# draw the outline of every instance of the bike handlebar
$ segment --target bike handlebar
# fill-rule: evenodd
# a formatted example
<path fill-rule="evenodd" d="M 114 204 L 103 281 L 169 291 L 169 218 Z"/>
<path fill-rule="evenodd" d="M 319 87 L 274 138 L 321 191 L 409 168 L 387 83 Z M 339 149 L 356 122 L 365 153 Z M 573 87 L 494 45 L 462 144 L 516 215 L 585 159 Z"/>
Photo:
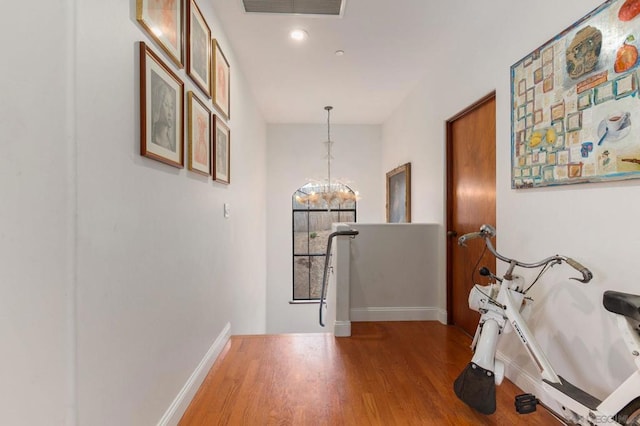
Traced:
<path fill-rule="evenodd" d="M 537 268 L 548 264 L 565 262 L 576 270 L 582 274 L 582 278 L 576 278 L 572 277 L 571 279 L 584 283 L 588 283 L 594 276 L 589 269 L 573 259 L 560 255 L 551 256 L 538 262 L 530 263 L 525 263 L 514 259 L 508 258 L 498 253 L 491 242 L 491 238 L 495 237 L 496 233 L 495 228 L 490 225 L 484 224 L 481 227 L 479 232 L 474 232 L 465 234 L 458 238 L 458 244 L 463 247 L 467 241 L 478 238 L 484 238 L 485 244 L 491 253 L 498 259 L 510 264 L 513 267 L 518 266 L 526 268 Z"/>
<path fill-rule="evenodd" d="M 481 227 L 479 232 L 474 232 L 465 234 L 458 238 L 458 245 L 464 246 L 466 241 L 478 238 L 484 238 L 486 237 L 491 238 L 495 236 L 496 232 L 495 228 L 490 225 L 485 224 L 481 226 Z"/>
<path fill-rule="evenodd" d="M 574 278 L 570 278 L 579 281 L 583 283 L 588 283 L 593 277 L 592 272 L 581 264 L 573 259 L 567 257 L 566 263 L 575 269 L 582 274 L 583 278 L 582 279 Z"/>

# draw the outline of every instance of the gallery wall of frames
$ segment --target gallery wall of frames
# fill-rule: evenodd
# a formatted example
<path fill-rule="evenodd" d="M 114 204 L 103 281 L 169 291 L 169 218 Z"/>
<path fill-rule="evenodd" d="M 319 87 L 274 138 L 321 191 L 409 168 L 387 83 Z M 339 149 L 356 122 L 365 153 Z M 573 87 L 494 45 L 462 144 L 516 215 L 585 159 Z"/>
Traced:
<path fill-rule="evenodd" d="M 212 177 L 213 181 L 225 184 L 230 184 L 230 66 L 218 40 L 212 38 L 212 31 L 195 0 L 137 0 L 136 18 L 141 27 L 153 41 L 152 46 L 140 40 L 137 47 L 139 51 L 140 109 L 140 154 L 173 167 L 184 168 L 186 163 L 188 170 L 194 173 Z M 193 90 L 185 91 L 185 82 L 179 77 L 185 73 L 193 83 Z M 185 122 L 187 127 L 185 142 Z"/>

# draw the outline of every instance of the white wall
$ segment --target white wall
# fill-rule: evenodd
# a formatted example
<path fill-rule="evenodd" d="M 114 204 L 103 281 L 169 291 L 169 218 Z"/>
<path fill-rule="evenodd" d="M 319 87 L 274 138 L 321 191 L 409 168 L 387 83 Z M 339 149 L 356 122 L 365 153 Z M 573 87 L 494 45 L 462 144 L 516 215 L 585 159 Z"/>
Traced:
<path fill-rule="evenodd" d="M 68 293 L 73 291 L 73 245 L 69 238 L 73 231 L 72 215 L 74 201 L 73 164 L 73 142 L 70 136 L 68 106 L 72 99 L 67 77 L 72 70 L 67 60 L 72 53 L 67 31 L 72 20 L 67 2 L 55 1 L 35 5 L 24 2 L 11 2 L 3 5 L 3 11 L 0 15 L 0 36 L 6 41 L 0 68 L 0 94 L 0 139 L 2 146 L 0 161 L 0 338 L 2 344 L 0 368 L 0 424 L 64 424 L 67 420 L 67 404 L 72 404 L 73 385 L 72 368 L 72 332 L 68 320 L 74 304 Z"/>
<path fill-rule="evenodd" d="M 593 270 L 595 277 L 591 284 L 583 285 L 567 279 L 573 273 L 569 267 L 555 268 L 545 281 L 534 288 L 533 295 L 537 303 L 536 319 L 532 322 L 535 333 L 559 372 L 568 380 L 601 398 L 633 370 L 631 360 L 621 349 L 622 344 L 611 317 L 600 305 L 603 290 L 610 289 L 638 293 L 637 273 L 634 267 L 636 255 L 640 248 L 640 235 L 634 225 L 640 204 L 640 186 L 637 181 L 582 185 L 515 191 L 510 188 L 510 66 L 600 4 L 598 0 L 557 2 L 545 0 L 534 5 L 503 0 L 470 3 L 457 0 L 442 5 L 442 26 L 439 38 L 443 42 L 424 54 L 433 57 L 434 68 L 425 71 L 425 78 L 383 126 L 383 172 L 404 161 L 412 161 L 413 217 L 415 221 L 445 224 L 445 121 L 492 90 L 496 89 L 497 127 L 497 213 L 498 247 L 506 254 L 529 262 L 558 252 L 575 257 Z M 515 343 L 512 334 L 501 350 L 528 374 L 535 373 L 535 368 Z M 445 256 L 440 261 L 441 307 L 445 307 Z"/>
<path fill-rule="evenodd" d="M 186 171 L 139 156 L 138 41 L 144 40 L 169 63 L 135 21 L 135 0 L 109 2 L 68 0 L 34 4 L 15 2 L 3 8 L 1 33 L 8 42 L 1 66 L 3 96 L 0 133 L 4 149 L 1 157 L 0 250 L 0 331 L 3 343 L 0 424 L 59 424 L 124 425 L 157 424 L 203 360 L 212 362 L 210 350 L 230 333 L 263 333 L 266 329 L 266 126 L 209 2 L 199 4 L 231 65 L 231 184 L 226 186 Z M 177 72 L 188 90 L 196 90 L 183 69 Z M 231 204 L 231 218 L 223 218 L 223 203 Z"/>
<path fill-rule="evenodd" d="M 79 421 L 83 424 L 150 424 L 158 421 L 228 323 L 233 334 L 264 332 L 266 327 L 265 198 L 265 127 L 229 45 L 209 3 L 200 2 L 200 8 L 231 64 L 231 183 L 228 187 L 185 170 L 173 168 L 139 155 L 138 104 L 138 40 L 145 40 L 155 52 L 161 52 L 135 22 L 135 1 L 104 2 L 95 0 L 78 2 L 77 126 L 78 146 L 78 380 Z M 177 72 L 185 83 L 185 91 L 198 90 L 183 69 Z M 223 218 L 223 203 L 230 203 L 231 218 Z"/>
<path fill-rule="evenodd" d="M 292 234 L 291 197 L 296 190 L 310 179 L 325 179 L 327 174 L 326 151 L 327 125 L 305 124 L 282 125 L 270 124 L 267 131 L 268 148 L 267 157 L 268 180 L 267 219 L 267 262 L 268 266 L 267 333 L 304 332 L 327 331 L 318 325 L 318 305 L 288 304 L 292 299 Z M 341 125 L 331 124 L 331 138 L 334 142 L 332 150 L 332 178 L 341 178 L 355 190 L 359 191 L 362 197 L 357 206 L 357 222 L 384 222 L 385 188 L 384 176 L 379 173 L 381 162 L 381 127 L 373 125 Z M 325 114 L 320 105 L 318 114 Z"/>

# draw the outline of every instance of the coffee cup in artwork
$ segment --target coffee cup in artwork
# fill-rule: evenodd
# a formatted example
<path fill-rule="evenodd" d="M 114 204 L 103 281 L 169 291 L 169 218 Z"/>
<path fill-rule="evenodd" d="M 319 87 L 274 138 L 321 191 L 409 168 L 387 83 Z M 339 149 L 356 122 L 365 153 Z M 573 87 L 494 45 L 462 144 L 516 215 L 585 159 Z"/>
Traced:
<path fill-rule="evenodd" d="M 629 112 L 615 112 L 607 116 L 606 123 L 607 129 L 609 133 L 614 133 L 619 131 L 628 126 Z"/>

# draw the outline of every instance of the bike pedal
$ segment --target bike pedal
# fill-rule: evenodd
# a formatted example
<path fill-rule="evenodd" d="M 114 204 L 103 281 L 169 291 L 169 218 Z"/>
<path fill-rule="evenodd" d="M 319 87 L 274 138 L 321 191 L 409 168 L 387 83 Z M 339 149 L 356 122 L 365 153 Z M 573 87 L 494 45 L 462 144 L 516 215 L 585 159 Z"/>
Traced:
<path fill-rule="evenodd" d="M 537 399 L 534 394 L 523 394 L 515 396 L 515 405 L 516 411 L 520 414 L 528 414 L 536 411 L 536 408 L 539 401 Z"/>

